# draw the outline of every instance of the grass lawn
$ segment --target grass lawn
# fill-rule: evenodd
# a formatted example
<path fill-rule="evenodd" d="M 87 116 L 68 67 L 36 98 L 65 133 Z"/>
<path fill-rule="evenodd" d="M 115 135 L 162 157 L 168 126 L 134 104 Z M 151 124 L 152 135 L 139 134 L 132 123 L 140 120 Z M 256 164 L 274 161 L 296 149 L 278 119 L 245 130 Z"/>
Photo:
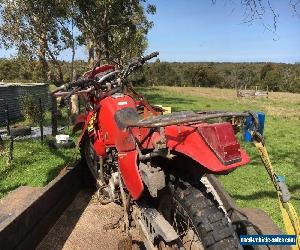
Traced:
<path fill-rule="evenodd" d="M 46 139 L 42 145 L 39 138 L 37 139 L 30 139 L 14 141 L 14 161 L 9 165 L 6 164 L 8 157 L 9 144 L 6 140 L 5 145 L 6 151 L 0 155 L 0 199 L 9 192 L 22 185 L 37 186 L 44 186 L 57 176 L 57 175 L 61 169 L 76 158 L 79 158 L 79 153 L 77 148 L 67 149 L 55 149 L 48 146 L 47 140 Z M 58 120 L 58 126 L 65 126 L 67 123 L 66 108 L 63 108 L 62 115 Z M 44 126 L 51 126 L 51 116 L 50 111 L 46 111 L 44 118 Z M 38 124 L 32 125 L 28 120 L 21 120 L 12 125 L 25 125 L 38 126 Z M 70 128 L 66 127 L 65 131 L 68 135 L 70 132 Z M 76 141 L 75 137 L 72 138 Z"/>
<path fill-rule="evenodd" d="M 14 146 L 14 159 L 11 165 L 6 165 L 7 157 L 2 155 L 0 158 L 0 198 L 2 197 L 7 193 L 22 185 L 37 186 L 44 186 L 49 182 L 56 177 L 60 170 L 68 163 L 72 161 L 75 157 L 79 157 L 76 148 L 70 149 L 55 149 L 50 147 L 49 148 L 46 141 L 42 146 L 40 140 L 33 139 L 29 139 L 24 141 L 15 141 Z"/>
<path fill-rule="evenodd" d="M 139 88 L 140 92 L 144 94 L 152 103 L 172 107 L 172 111 L 187 110 L 219 110 L 242 111 L 247 110 L 264 111 L 266 115 L 265 134 L 267 147 L 274 167 L 278 175 L 285 175 L 287 183 L 292 194 L 292 203 L 300 215 L 300 94 L 280 93 L 270 93 L 269 98 L 249 99 L 238 99 L 235 94 L 235 90 L 207 88 L 154 87 L 152 88 Z M 225 188 L 236 201 L 239 206 L 246 207 L 260 208 L 267 212 L 278 225 L 283 228 L 279 207 L 277 201 L 276 195 L 256 149 L 252 144 L 242 142 L 243 147 L 245 147 L 251 158 L 251 163 L 243 167 L 239 168 L 232 173 L 226 176 L 221 176 L 220 179 Z"/>

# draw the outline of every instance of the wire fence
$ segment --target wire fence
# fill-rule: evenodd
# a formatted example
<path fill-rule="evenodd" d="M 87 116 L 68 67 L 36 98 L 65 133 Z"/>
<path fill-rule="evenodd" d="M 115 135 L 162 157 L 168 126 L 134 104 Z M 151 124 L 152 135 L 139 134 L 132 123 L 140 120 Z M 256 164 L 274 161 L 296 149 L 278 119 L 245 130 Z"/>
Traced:
<path fill-rule="evenodd" d="M 31 104 L 32 108 L 39 105 L 39 100 L 41 100 L 43 109 L 49 109 L 51 106 L 51 98 L 49 94 L 50 93 L 36 94 L 26 93 L 24 95 L 12 98 L 0 98 L 0 126 L 6 123 L 7 117 L 7 112 L 8 112 L 10 116 L 10 120 L 13 121 L 21 119 L 24 117 L 24 112 L 29 108 L 31 108 L 27 106 Z"/>
<path fill-rule="evenodd" d="M 51 134 L 53 136 L 57 135 L 58 131 L 58 121 L 64 123 L 64 125 L 69 125 L 71 121 L 71 116 L 69 104 L 67 102 L 67 114 L 60 114 L 62 119 L 58 119 L 58 114 L 61 113 L 58 109 L 58 100 L 48 92 L 41 94 L 36 94 L 27 92 L 27 93 L 17 97 L 9 98 L 10 99 L 0 97 L 0 153 L 6 151 L 7 151 L 8 155 L 7 163 L 9 164 L 13 161 L 14 141 L 19 138 L 23 139 L 27 137 L 33 138 L 33 129 L 35 133 L 34 138 L 39 137 L 42 144 L 44 140 L 44 130 L 46 130 L 46 135 Z M 31 135 L 18 135 L 18 129 L 22 130 L 26 128 L 24 124 L 28 125 Z M 81 107 L 84 103 L 78 98 L 78 110 L 76 113 L 81 111 Z M 4 140 L 8 141 L 8 144 L 5 149 L 5 145 Z M 45 123 L 45 115 L 47 112 L 47 119 Z M 26 123 L 23 122 L 26 117 Z M 30 126 L 36 126 L 34 128 Z M 37 128 L 38 132 L 35 132 Z"/>
<path fill-rule="evenodd" d="M 4 151 L 5 147 L 2 135 L 5 134 L 5 137 L 9 139 L 8 153 L 8 157 L 7 164 L 11 164 L 13 160 L 14 143 L 15 137 L 22 136 L 18 134 L 20 130 L 26 131 L 26 127 L 16 128 L 12 128 L 12 123 L 16 120 L 21 118 L 25 116 L 30 119 L 32 123 L 39 124 L 40 139 L 42 144 L 44 140 L 44 115 L 46 110 L 50 108 L 51 112 L 51 120 L 52 134 L 54 137 L 57 133 L 57 100 L 49 95 L 47 92 L 46 95 L 34 94 L 28 94 L 23 96 L 12 98 L 8 101 L 4 99 L 0 99 L 0 112 L 1 116 L 0 125 L 2 128 L 0 131 L 0 153 Z M 28 129 L 31 131 L 31 128 Z"/>

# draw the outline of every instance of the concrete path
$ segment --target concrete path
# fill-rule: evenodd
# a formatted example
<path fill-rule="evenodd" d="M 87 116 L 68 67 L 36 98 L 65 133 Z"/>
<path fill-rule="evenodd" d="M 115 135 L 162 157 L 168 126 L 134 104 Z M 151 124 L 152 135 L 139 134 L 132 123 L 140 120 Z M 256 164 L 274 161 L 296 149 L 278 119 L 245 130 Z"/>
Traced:
<path fill-rule="evenodd" d="M 123 236 L 121 229 L 119 228 L 106 231 L 103 227 L 111 223 L 116 223 L 122 214 L 122 207 L 112 203 L 104 206 L 99 203 L 96 198 L 87 192 L 81 191 L 70 205 L 61 216 L 48 234 L 39 245 L 37 249 L 40 250 L 54 250 L 62 249 L 66 250 L 77 249 L 98 249 L 109 250 L 118 249 L 118 244 Z M 145 249 L 142 239 L 137 229 L 133 229 L 132 233 L 133 239 L 133 249 Z"/>

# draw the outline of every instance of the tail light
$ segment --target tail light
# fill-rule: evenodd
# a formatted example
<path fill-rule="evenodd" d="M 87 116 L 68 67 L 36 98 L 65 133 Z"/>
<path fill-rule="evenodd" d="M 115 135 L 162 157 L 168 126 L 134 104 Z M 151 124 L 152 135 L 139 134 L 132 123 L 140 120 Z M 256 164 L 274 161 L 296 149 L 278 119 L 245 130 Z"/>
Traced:
<path fill-rule="evenodd" d="M 229 123 L 218 123 L 214 124 L 208 124 L 198 127 L 198 131 L 201 136 L 214 153 L 218 158 L 224 165 L 229 165 L 241 161 L 240 145 L 235 137 L 232 125 Z"/>

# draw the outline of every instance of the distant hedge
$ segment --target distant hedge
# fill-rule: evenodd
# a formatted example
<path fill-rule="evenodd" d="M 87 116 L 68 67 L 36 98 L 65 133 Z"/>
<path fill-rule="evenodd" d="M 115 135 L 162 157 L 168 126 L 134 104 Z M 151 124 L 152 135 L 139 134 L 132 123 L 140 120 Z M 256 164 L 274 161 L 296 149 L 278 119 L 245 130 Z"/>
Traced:
<path fill-rule="evenodd" d="M 148 65 L 134 74 L 130 80 L 138 85 L 158 85 L 181 86 L 196 86 L 230 88 L 255 88 L 256 85 L 261 89 L 268 89 L 272 91 L 282 91 L 300 93 L 300 63 L 293 64 L 273 63 L 190 63 L 177 63 L 161 62 L 158 60 Z M 13 58 L 15 59 L 0 59 L 0 81 L 42 82 L 39 64 L 37 61 L 26 61 Z M 70 81 L 71 73 L 71 66 L 69 62 L 61 62 L 65 82 Z M 75 61 L 74 68 L 79 76 L 88 69 L 87 63 L 83 61 Z M 53 69 L 51 69 L 53 74 L 55 74 Z"/>

